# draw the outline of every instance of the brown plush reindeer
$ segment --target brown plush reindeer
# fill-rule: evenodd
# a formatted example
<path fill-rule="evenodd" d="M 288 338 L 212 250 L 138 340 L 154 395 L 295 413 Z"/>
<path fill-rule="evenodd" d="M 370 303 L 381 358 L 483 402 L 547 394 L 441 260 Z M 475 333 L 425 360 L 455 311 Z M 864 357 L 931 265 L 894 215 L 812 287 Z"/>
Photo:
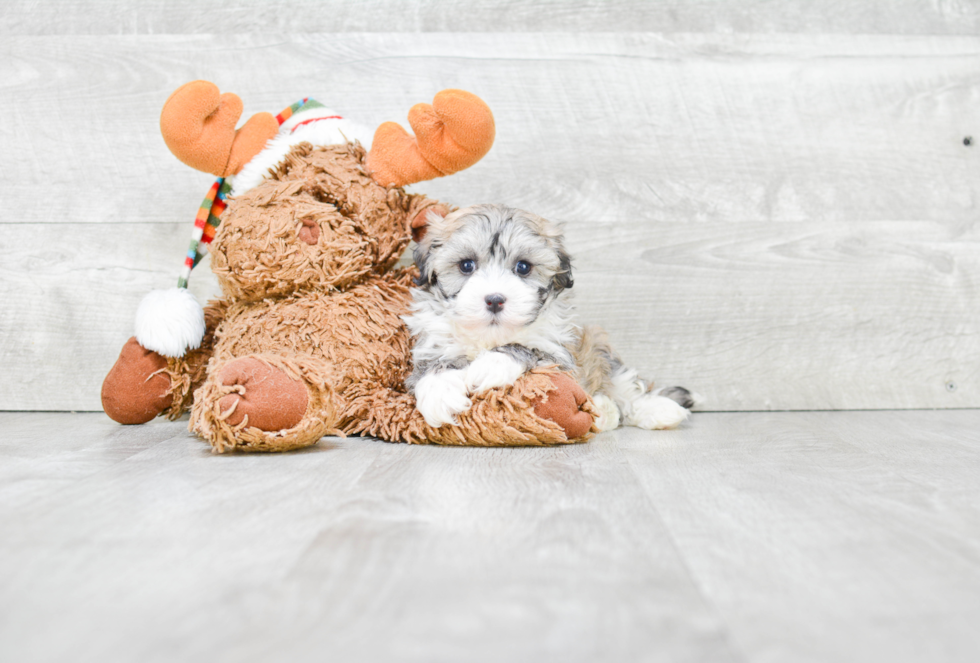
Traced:
<path fill-rule="evenodd" d="M 369 434 L 388 441 L 488 446 L 561 444 L 585 439 L 592 427 L 592 403 L 571 377 L 556 370 L 533 370 L 512 386 L 490 390 L 473 398 L 473 406 L 459 417 L 458 425 L 427 426 L 403 384 L 411 369 L 411 339 L 400 317 L 407 312 L 414 268 L 394 268 L 413 235 L 423 234 L 428 214 L 446 215 L 450 208 L 419 194 L 406 193 L 402 186 L 456 172 L 475 164 L 492 146 L 495 126 L 489 108 L 476 96 L 456 89 L 439 92 L 432 105 L 417 104 L 408 115 L 414 138 L 393 122 L 381 125 L 371 139 L 359 127 L 314 102 L 304 101 L 276 117 L 261 112 L 235 130 L 243 106 L 240 99 L 202 80 L 180 87 L 165 104 L 160 129 L 171 152 L 190 166 L 223 177 L 228 202 L 211 245 L 211 266 L 225 295 L 201 311 L 184 289 L 145 299 L 137 316 L 137 335 L 126 343 L 103 385 L 102 400 L 106 413 L 119 423 L 144 423 L 162 413 L 174 418 L 191 408 L 190 428 L 220 452 L 233 449 L 280 451 L 312 445 L 324 434 Z"/>

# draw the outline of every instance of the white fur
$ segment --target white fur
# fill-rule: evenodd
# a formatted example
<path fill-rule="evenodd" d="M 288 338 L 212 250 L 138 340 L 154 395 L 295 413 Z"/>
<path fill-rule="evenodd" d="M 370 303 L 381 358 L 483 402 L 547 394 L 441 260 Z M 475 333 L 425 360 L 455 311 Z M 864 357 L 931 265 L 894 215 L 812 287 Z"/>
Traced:
<path fill-rule="evenodd" d="M 465 370 L 465 378 L 468 391 L 473 394 L 478 394 L 489 389 L 513 384 L 524 372 L 524 366 L 505 353 L 492 351 L 483 351 Z"/>
<path fill-rule="evenodd" d="M 459 326 L 478 333 L 485 338 L 506 343 L 513 332 L 522 328 L 532 320 L 537 307 L 536 289 L 511 271 L 496 266 L 480 270 L 467 280 L 465 285 L 458 294 L 454 314 Z M 496 314 L 489 312 L 485 299 L 490 294 L 499 294 L 506 297 L 502 310 Z"/>
<path fill-rule="evenodd" d="M 294 128 L 302 122 L 319 117 L 325 118 L 339 114 L 331 110 L 323 108 L 318 108 L 298 113 L 282 124 L 278 134 L 267 143 L 266 147 L 246 164 L 232 180 L 232 196 L 241 195 L 260 183 L 266 177 L 270 170 L 278 165 L 294 145 L 303 142 L 309 142 L 316 146 L 341 144 L 358 140 L 366 149 L 370 149 L 372 135 L 369 130 L 362 126 L 343 118 L 323 119 Z"/>
<path fill-rule="evenodd" d="M 620 424 L 620 410 L 612 398 L 603 394 L 595 394 L 593 397 L 593 402 L 599 414 L 595 420 L 595 425 L 600 432 L 608 431 L 618 428 Z"/>
<path fill-rule="evenodd" d="M 659 395 L 659 391 L 650 392 L 646 382 L 639 378 L 635 369 L 625 368 L 611 376 L 613 387 L 612 397 L 621 412 L 623 424 L 654 430 L 674 428 L 689 416 L 689 411 L 670 398 Z"/>
<path fill-rule="evenodd" d="M 436 428 L 446 424 L 456 424 L 456 415 L 469 409 L 472 403 L 467 395 L 467 389 L 464 370 L 447 370 L 439 372 L 430 373 L 421 378 L 415 388 L 416 406 L 429 426 Z"/>
<path fill-rule="evenodd" d="M 537 319 L 527 326 L 515 328 L 501 326 L 478 328 L 459 322 L 449 314 L 442 302 L 429 293 L 416 289 L 412 291 L 414 299 L 410 309 L 412 314 L 403 318 L 412 335 L 417 337 L 412 356 L 416 362 L 439 360 L 448 357 L 465 357 L 472 361 L 483 351 L 511 343 L 519 344 L 529 348 L 535 348 L 557 357 L 566 358 L 571 364 L 571 356 L 567 349 L 575 340 L 575 327 L 570 321 L 570 309 L 567 303 L 558 300 L 541 312 Z"/>
<path fill-rule="evenodd" d="M 623 369 L 610 376 L 613 387 L 611 397 L 618 406 L 623 422 L 631 421 L 633 403 L 642 397 L 647 391 L 647 385 L 639 378 L 635 369 L 623 367 Z"/>
<path fill-rule="evenodd" d="M 203 309 L 191 293 L 182 287 L 152 291 L 143 298 L 136 312 L 135 327 L 136 339 L 143 347 L 168 357 L 179 357 L 184 355 L 188 349 L 199 348 L 205 333 L 205 323 Z"/>
<path fill-rule="evenodd" d="M 646 393 L 631 404 L 631 413 L 625 423 L 643 428 L 653 430 L 674 428 L 689 417 L 689 411 L 670 398 L 650 393 Z"/>

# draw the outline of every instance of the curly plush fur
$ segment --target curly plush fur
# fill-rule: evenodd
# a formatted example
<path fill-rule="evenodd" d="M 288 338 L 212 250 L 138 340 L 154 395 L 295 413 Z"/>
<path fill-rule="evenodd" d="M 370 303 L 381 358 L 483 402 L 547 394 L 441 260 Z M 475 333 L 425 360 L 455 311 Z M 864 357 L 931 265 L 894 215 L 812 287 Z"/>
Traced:
<path fill-rule="evenodd" d="M 218 452 L 231 450 L 282 451 L 310 445 L 327 433 L 366 434 L 397 442 L 496 446 L 579 442 L 589 434 L 593 405 L 583 394 L 570 408 L 586 416 L 586 424 L 574 436 L 552 418 L 540 416 L 541 406 L 558 393 L 555 369 L 536 369 L 511 386 L 484 392 L 456 425 L 429 426 L 419 414 L 404 382 L 411 373 L 411 339 L 401 317 L 409 312 L 410 287 L 417 270 L 393 268 L 410 241 L 410 224 L 438 202 L 374 182 L 365 164 L 366 154 L 358 143 L 323 146 L 301 143 L 257 186 L 230 201 L 211 249 L 211 263 L 225 296 L 205 308 L 206 334 L 201 347 L 181 357 L 167 359 L 165 371 L 170 381 L 167 415 L 174 418 L 191 408 L 190 427 Z M 289 421 L 285 408 L 276 412 L 275 393 L 266 393 L 262 378 L 271 376 L 302 384 L 307 396 L 299 421 Z M 266 372 L 251 382 L 227 382 L 228 369 L 248 360 Z M 260 415 L 259 406 L 291 425 L 267 431 L 248 422 Z M 116 396 L 132 386 L 109 375 L 103 393 Z"/>

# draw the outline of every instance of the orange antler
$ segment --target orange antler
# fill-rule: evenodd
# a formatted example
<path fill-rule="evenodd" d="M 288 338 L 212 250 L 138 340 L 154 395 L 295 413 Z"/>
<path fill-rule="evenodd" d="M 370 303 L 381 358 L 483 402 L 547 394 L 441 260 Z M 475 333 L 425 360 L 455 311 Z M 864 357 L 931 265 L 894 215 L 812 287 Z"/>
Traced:
<path fill-rule="evenodd" d="M 278 122 L 270 113 L 256 113 L 236 132 L 235 126 L 244 108 L 241 99 L 233 93 L 221 94 L 213 83 L 200 80 L 183 85 L 170 96 L 161 111 L 160 126 L 162 135 L 170 151 L 184 163 L 194 168 L 222 177 L 237 173 L 250 159 L 261 151 L 269 140 L 278 133 Z"/>
<path fill-rule="evenodd" d="M 449 89 L 439 92 L 431 104 L 417 104 L 409 111 L 409 122 L 417 136 L 413 137 L 397 124 L 392 122 L 383 123 L 376 131 L 367 163 L 375 181 L 386 186 L 402 186 L 454 173 L 474 165 L 488 152 L 494 141 L 495 127 L 492 112 L 483 100 L 469 92 Z"/>

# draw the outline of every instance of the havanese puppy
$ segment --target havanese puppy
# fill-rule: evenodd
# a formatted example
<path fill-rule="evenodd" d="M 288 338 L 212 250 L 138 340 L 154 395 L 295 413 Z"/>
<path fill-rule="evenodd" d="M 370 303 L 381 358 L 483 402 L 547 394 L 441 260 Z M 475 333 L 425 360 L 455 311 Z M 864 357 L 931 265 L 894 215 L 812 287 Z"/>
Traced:
<path fill-rule="evenodd" d="M 695 401 L 690 391 L 678 386 L 655 391 L 618 357 L 609 344 L 606 334 L 598 327 L 579 328 L 572 320 L 569 298 L 573 282 L 571 264 L 559 226 L 536 215 L 500 205 L 476 205 L 441 217 L 433 212 L 428 216 L 426 232 L 413 253 L 419 271 L 410 314 L 404 318 L 414 338 L 414 371 L 406 385 L 414 391 L 419 412 L 434 427 L 455 423 L 455 416 L 471 407 L 470 395 L 514 383 L 523 373 L 537 366 L 554 365 L 571 372 L 594 401 L 600 413 L 596 425 L 602 431 L 624 424 L 650 429 L 674 428 L 686 418 Z"/>

